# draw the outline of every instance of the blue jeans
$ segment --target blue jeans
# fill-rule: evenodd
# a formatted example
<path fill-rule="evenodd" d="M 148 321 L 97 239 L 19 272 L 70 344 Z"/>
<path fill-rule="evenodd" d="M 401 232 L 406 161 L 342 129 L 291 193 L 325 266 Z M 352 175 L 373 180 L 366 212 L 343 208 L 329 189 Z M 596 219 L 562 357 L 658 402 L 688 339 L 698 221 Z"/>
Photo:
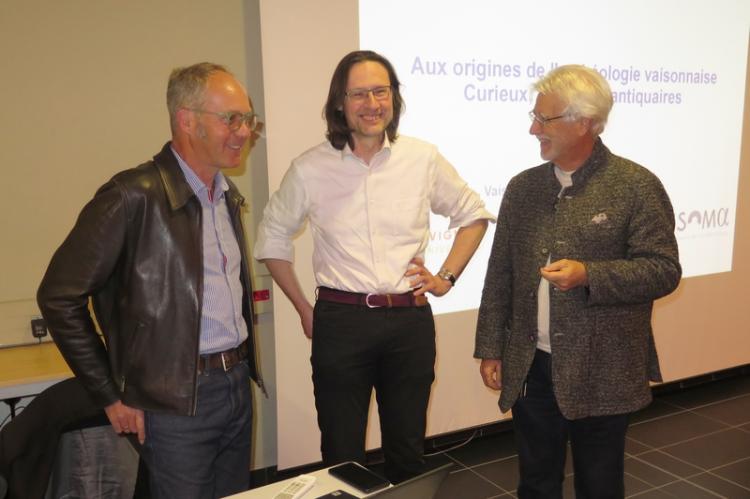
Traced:
<path fill-rule="evenodd" d="M 562 497 L 567 442 L 570 440 L 574 471 L 574 483 L 577 499 L 618 499 L 624 497 L 624 449 L 628 418 L 627 414 L 591 417 L 574 420 L 567 419 L 561 414 L 555 398 L 551 377 L 551 355 L 538 349 L 528 375 L 526 388 L 513 407 L 513 421 L 518 450 L 520 470 L 520 481 L 517 492 L 519 499 L 553 499 Z"/>
<path fill-rule="evenodd" d="M 250 463 L 252 408 L 248 362 L 241 362 L 225 373 L 222 369 L 211 370 L 198 376 L 197 412 L 195 416 L 188 416 L 147 412 L 145 417 L 146 441 L 143 447 L 142 455 L 148 465 L 151 495 L 155 499 L 173 498 L 210 499 L 222 497 L 249 489 L 249 467 Z"/>

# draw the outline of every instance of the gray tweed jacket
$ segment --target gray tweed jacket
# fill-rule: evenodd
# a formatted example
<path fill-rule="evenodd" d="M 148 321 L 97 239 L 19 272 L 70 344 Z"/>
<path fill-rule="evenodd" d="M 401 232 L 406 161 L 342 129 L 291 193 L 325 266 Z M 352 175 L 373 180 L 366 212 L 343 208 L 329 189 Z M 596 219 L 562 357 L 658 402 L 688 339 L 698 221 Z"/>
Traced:
<path fill-rule="evenodd" d="M 502 388 L 499 404 L 502 411 L 508 411 L 517 400 L 535 353 L 537 338 L 537 291 L 542 267 L 551 253 L 551 262 L 565 258 L 584 262 L 588 275 L 589 285 L 562 292 L 553 287 L 550 293 L 550 339 L 552 350 L 552 375 L 555 394 L 562 413 L 568 419 L 633 412 L 652 401 L 648 380 L 662 381 L 651 326 L 652 301 L 673 291 L 679 283 L 681 272 L 674 230 L 675 220 L 670 201 L 659 179 L 646 169 L 626 159 L 613 155 L 598 139 L 591 157 L 573 175 L 573 184 L 557 199 L 561 188 L 550 162 L 522 172 L 509 182 L 501 204 L 478 317 L 475 358 L 502 360 Z"/>

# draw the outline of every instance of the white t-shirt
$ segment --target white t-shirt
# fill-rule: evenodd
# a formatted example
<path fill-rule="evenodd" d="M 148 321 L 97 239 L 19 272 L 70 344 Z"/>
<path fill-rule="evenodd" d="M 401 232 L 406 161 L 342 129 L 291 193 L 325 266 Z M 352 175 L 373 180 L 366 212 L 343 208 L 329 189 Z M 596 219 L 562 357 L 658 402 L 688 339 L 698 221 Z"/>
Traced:
<path fill-rule="evenodd" d="M 551 347 L 549 330 L 550 328 L 550 284 L 546 279 L 542 277 L 539 284 L 538 291 L 538 331 L 537 348 L 551 354 Z M 572 177 L 573 172 L 566 172 L 555 165 L 554 170 L 556 176 L 561 185 L 561 189 L 558 195 L 558 199 L 567 187 L 573 186 Z M 550 253 L 547 260 L 547 264 L 551 263 L 552 254 Z"/>

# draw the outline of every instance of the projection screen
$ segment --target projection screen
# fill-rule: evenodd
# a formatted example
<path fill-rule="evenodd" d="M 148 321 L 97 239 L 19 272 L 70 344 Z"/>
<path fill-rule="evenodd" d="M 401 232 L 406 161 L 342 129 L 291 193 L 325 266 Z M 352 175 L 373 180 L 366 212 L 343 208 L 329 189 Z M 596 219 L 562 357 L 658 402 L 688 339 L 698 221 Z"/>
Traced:
<path fill-rule="evenodd" d="M 687 278 L 673 295 L 657 302 L 653 322 L 665 380 L 670 381 L 750 362 L 746 320 L 742 314 L 745 283 L 750 277 L 750 265 L 736 255 L 750 252 L 747 156 L 740 167 L 750 4 L 740 0 L 721 0 L 716 2 L 638 1 L 617 4 L 577 0 L 561 4 L 545 1 L 513 6 L 510 2 L 447 1 L 260 0 L 270 192 L 275 191 L 292 158 L 325 139 L 321 113 L 333 69 L 342 56 L 361 47 L 381 52 L 396 64 L 407 104 L 400 131 L 435 143 L 486 201 L 491 211 L 496 211 L 506 183 L 517 172 L 540 163 L 536 140 L 528 134 L 528 112 L 533 106 L 528 85 L 555 64 L 580 63 L 598 67 L 610 81 L 617 100 L 602 140 L 614 151 L 653 170 L 665 184 L 675 206 L 677 231 Z M 478 375 L 478 363 L 472 356 L 476 310 L 491 239 L 490 233 L 453 292 L 430 303 L 440 313 L 436 318 L 438 358 L 428 417 L 428 435 L 438 435 L 500 420 L 496 393 L 484 388 Z M 279 469 L 319 461 L 319 441 L 309 368 L 310 343 L 302 335 L 297 314 L 278 288 L 273 288 Z M 311 302 L 314 297 L 310 236 L 306 230 L 296 240 L 295 269 Z M 432 220 L 433 242 L 428 265 L 436 269 L 452 235 L 445 230 L 445 220 Z M 373 402 L 368 433 L 367 448 L 379 447 L 378 416 Z"/>

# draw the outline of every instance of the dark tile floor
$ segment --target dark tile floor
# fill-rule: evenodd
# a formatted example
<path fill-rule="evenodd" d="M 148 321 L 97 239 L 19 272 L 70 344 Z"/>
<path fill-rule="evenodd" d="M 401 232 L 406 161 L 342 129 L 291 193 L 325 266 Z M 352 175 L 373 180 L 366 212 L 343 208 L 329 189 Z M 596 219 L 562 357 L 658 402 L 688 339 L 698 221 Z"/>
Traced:
<path fill-rule="evenodd" d="M 745 369 L 741 375 L 696 386 L 657 394 L 652 405 L 632 417 L 626 443 L 625 480 L 626 497 L 649 498 L 750 498 L 750 376 Z M 517 481 L 517 461 L 512 432 L 505 431 L 474 439 L 464 446 L 430 457 L 431 463 L 454 462 L 454 468 L 440 489 L 438 499 L 514 498 Z M 564 498 L 573 498 L 573 470 L 570 466 L 566 473 Z"/>

